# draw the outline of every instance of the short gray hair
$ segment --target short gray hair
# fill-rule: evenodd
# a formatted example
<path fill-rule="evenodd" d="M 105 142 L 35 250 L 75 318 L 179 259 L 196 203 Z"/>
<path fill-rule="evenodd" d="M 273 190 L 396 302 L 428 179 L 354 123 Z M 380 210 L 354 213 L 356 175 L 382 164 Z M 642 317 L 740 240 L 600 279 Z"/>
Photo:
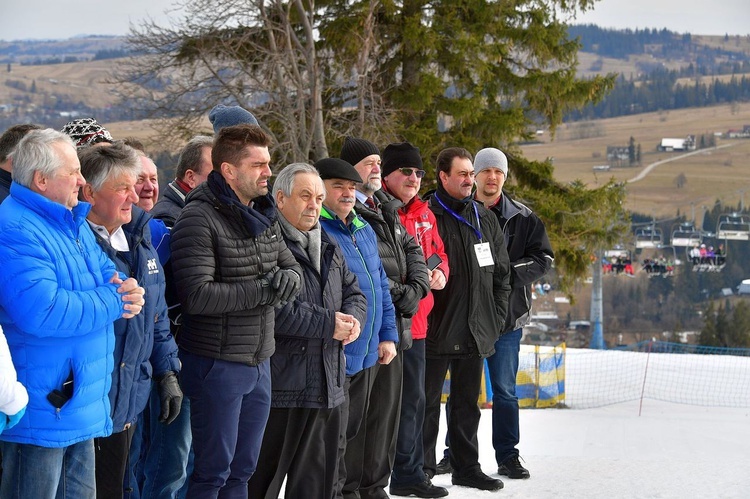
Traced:
<path fill-rule="evenodd" d="M 203 135 L 199 135 L 192 138 L 185 146 L 181 152 L 178 162 L 175 175 L 178 180 L 183 180 L 188 169 L 192 170 L 197 173 L 201 173 L 197 170 L 202 158 L 202 151 L 204 147 L 212 148 L 213 144 L 213 138 Z"/>
<path fill-rule="evenodd" d="M 113 176 L 128 173 L 136 177 L 141 173 L 142 167 L 138 151 L 122 143 L 116 143 L 109 146 L 88 147 L 78 150 L 79 159 L 81 164 L 81 173 L 93 190 L 97 193 L 106 181 Z"/>
<path fill-rule="evenodd" d="M 63 166 L 63 158 L 51 147 L 56 143 L 69 144 L 75 151 L 75 145 L 69 136 L 48 127 L 47 129 L 33 130 L 27 133 L 19 142 L 9 157 L 12 159 L 12 177 L 15 182 L 31 189 L 35 172 L 39 172 L 46 177 L 52 177 L 58 169 Z"/>
<path fill-rule="evenodd" d="M 275 197 L 280 190 L 286 197 L 290 197 L 294 187 L 294 180 L 298 174 L 305 173 L 309 173 L 314 175 L 320 179 L 319 173 L 315 167 L 306 163 L 292 163 L 281 170 L 276 177 L 273 187 L 273 196 Z M 322 186 L 323 184 L 322 179 L 320 181 Z M 325 194 L 325 189 L 323 191 Z"/>

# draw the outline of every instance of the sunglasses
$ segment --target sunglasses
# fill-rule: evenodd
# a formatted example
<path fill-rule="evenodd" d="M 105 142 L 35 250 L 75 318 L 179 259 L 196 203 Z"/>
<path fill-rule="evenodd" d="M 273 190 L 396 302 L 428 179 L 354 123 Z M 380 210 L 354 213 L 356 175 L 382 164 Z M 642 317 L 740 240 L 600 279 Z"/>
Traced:
<path fill-rule="evenodd" d="M 426 171 L 420 169 L 412 168 L 399 168 L 398 170 L 405 176 L 410 176 L 415 173 L 418 179 L 419 178 L 420 179 L 424 177 L 426 173 Z"/>

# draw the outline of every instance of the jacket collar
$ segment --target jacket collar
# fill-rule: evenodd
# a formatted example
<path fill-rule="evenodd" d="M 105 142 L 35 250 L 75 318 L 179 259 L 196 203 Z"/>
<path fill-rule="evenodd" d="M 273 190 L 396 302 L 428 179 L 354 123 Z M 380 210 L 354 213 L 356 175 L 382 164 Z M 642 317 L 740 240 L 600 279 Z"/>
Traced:
<path fill-rule="evenodd" d="M 72 230 L 74 234 L 79 227 L 84 224 L 91 207 L 89 203 L 80 200 L 77 205 L 70 210 L 61 204 L 50 200 L 26 187 L 12 181 L 10 195 L 18 202 L 39 215 L 47 219 L 51 224 L 55 225 L 64 230 Z"/>

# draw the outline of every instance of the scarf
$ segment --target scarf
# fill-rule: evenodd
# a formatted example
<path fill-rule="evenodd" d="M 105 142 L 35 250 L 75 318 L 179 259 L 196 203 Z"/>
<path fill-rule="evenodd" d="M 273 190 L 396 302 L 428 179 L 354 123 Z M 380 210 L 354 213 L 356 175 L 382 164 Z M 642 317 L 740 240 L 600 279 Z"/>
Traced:
<path fill-rule="evenodd" d="M 321 267 L 321 227 L 319 222 L 314 227 L 308 231 L 301 231 L 288 222 L 281 212 L 278 212 L 278 218 L 282 231 L 286 238 L 300 246 L 306 253 L 311 263 L 318 273 L 320 273 Z"/>
<path fill-rule="evenodd" d="M 263 196 L 258 197 L 252 200 L 252 207 L 242 203 L 221 174 L 213 170 L 209 175 L 206 181 L 210 190 L 216 195 L 220 202 L 237 211 L 241 216 L 252 237 L 256 237 L 266 230 L 271 227 L 276 220 L 277 216 L 274 202 L 270 192 Z"/>

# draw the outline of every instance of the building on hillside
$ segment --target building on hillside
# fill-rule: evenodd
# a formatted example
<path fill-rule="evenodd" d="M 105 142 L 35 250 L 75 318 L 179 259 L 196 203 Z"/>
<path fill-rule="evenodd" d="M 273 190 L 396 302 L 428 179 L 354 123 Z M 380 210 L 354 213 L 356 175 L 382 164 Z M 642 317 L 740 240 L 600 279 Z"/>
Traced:
<path fill-rule="evenodd" d="M 663 138 L 657 149 L 660 151 L 670 152 L 677 151 L 691 151 L 696 149 L 696 145 L 695 136 L 690 135 L 683 139 L 675 138 Z"/>
<path fill-rule="evenodd" d="M 727 133 L 727 137 L 731 139 L 738 138 L 750 138 L 750 125 L 745 125 L 742 130 L 736 129 L 730 129 Z"/>
<path fill-rule="evenodd" d="M 617 166 L 630 165 L 630 161 L 629 146 L 607 146 L 606 154 L 609 165 L 613 166 Z"/>

